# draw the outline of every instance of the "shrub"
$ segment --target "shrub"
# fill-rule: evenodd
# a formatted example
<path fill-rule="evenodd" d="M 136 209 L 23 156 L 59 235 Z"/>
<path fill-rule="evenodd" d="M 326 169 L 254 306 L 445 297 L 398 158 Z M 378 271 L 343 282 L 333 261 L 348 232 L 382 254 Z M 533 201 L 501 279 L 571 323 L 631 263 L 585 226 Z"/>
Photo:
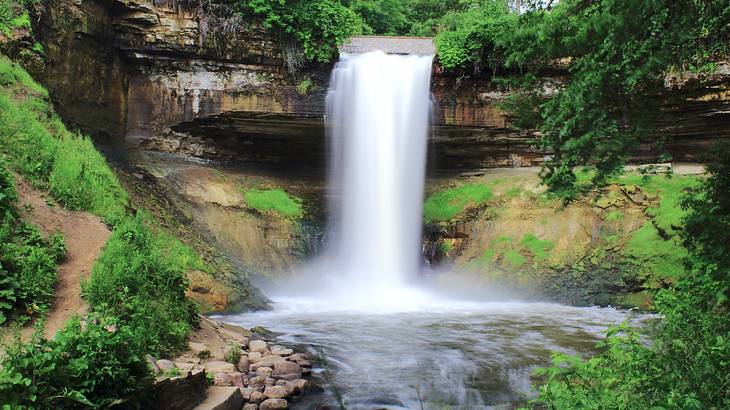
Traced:
<path fill-rule="evenodd" d="M 155 354 L 170 354 L 186 346 L 186 337 L 197 317 L 194 306 L 184 295 L 187 288 L 186 272 L 191 269 L 204 269 L 202 263 L 191 250 L 169 236 L 152 228 L 148 217 L 141 213 L 134 217 L 128 217 L 118 224 L 93 269 L 91 277 L 83 286 L 84 298 L 97 310 L 107 315 L 117 317 L 129 325 L 143 341 L 149 352 Z"/>
<path fill-rule="evenodd" d="M 5 347 L 4 359 L 0 368 L 0 396 L 5 408 L 105 408 L 113 406 L 138 407 L 152 381 L 151 374 L 144 356 L 145 351 L 144 340 L 134 330 L 117 319 L 100 316 L 93 316 L 83 322 L 75 318 L 51 340 L 46 340 L 38 333 L 30 343 L 22 344 L 18 340 Z"/>
<path fill-rule="evenodd" d="M 225 353 L 224 357 L 225 361 L 233 364 L 237 365 L 242 356 L 242 351 L 240 347 L 236 345 L 231 345 Z"/>

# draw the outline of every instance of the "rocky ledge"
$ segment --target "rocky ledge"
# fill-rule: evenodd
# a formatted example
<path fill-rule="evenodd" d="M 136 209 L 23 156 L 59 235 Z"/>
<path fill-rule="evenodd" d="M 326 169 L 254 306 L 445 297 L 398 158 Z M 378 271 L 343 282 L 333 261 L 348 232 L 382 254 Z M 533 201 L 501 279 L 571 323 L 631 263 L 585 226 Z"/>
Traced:
<path fill-rule="evenodd" d="M 309 392 L 321 390 L 318 386 L 305 379 L 311 372 L 312 364 L 308 355 L 266 340 L 263 336 L 270 333 L 262 328 L 246 329 L 218 322 L 206 317 L 201 317 L 201 327 L 191 335 L 188 351 L 171 360 L 148 357 L 150 365 L 158 376 L 155 385 L 156 409 L 182 409 L 252 410 L 288 409 L 288 401 Z"/>

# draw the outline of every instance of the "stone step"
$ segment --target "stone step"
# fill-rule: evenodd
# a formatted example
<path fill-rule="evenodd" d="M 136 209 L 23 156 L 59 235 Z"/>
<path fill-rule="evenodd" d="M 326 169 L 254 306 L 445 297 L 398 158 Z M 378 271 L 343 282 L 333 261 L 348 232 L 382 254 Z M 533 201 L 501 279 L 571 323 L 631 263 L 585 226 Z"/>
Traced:
<path fill-rule="evenodd" d="M 193 409 L 196 410 L 241 410 L 244 404 L 244 400 L 238 387 L 226 387 L 212 386 L 207 389 L 206 399 L 200 404 Z"/>

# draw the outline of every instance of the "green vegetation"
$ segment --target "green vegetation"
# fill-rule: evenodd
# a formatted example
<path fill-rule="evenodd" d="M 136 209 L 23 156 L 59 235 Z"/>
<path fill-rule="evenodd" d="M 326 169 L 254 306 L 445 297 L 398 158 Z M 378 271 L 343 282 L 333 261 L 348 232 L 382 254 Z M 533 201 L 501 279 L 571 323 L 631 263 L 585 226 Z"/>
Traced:
<path fill-rule="evenodd" d="M 122 406 L 126 408 L 139 408 L 152 381 L 152 377 L 144 356 L 146 352 L 143 335 L 116 318 L 93 315 L 83 321 L 75 318 L 51 340 L 44 339 L 38 333 L 30 343 L 21 343 L 17 340 L 6 347 L 0 372 L 0 392 L 5 408 L 17 409 L 42 408 L 107 408 L 113 406 Z"/>
<path fill-rule="evenodd" d="M 234 0 L 232 6 L 234 11 L 245 16 L 257 16 L 263 20 L 264 26 L 280 34 L 287 42 L 297 44 L 307 61 L 322 62 L 329 62 L 337 53 L 337 47 L 353 35 L 365 32 L 367 29 L 361 18 L 357 14 L 337 0 Z"/>
<path fill-rule="evenodd" d="M 663 318 L 651 334 L 651 343 L 645 343 L 633 329 L 625 325 L 611 330 L 600 346 L 604 352 L 587 360 L 563 354 L 554 354 L 552 367 L 539 371 L 545 382 L 539 387 L 540 395 L 532 404 L 537 408 L 561 409 L 565 408 L 676 409 L 717 409 L 730 407 L 730 361 L 730 275 L 730 201 L 730 147 L 726 143 L 711 168 L 712 177 L 703 183 L 699 191 L 685 196 L 682 205 L 687 211 L 683 235 L 688 273 L 679 277 L 676 283 L 669 288 L 658 290 L 655 295 L 656 307 Z"/>
<path fill-rule="evenodd" d="M 299 95 L 304 96 L 315 89 L 315 87 L 314 83 L 311 78 L 305 78 L 298 84 L 296 88 Z"/>
<path fill-rule="evenodd" d="M 255 209 L 266 212 L 274 212 L 283 216 L 293 218 L 300 218 L 303 214 L 302 202 L 300 198 L 293 197 L 283 190 L 279 188 L 271 189 L 250 189 L 244 190 L 244 198 L 248 206 Z"/>
<path fill-rule="evenodd" d="M 424 205 L 424 218 L 426 222 L 446 221 L 455 217 L 464 211 L 468 207 L 476 207 L 488 201 L 494 196 L 491 188 L 484 184 L 467 184 L 458 187 L 450 188 L 440 191 L 427 198 Z"/>
<path fill-rule="evenodd" d="M 10 320 L 23 323 L 35 315 L 46 311 L 52 301 L 57 277 L 56 272 L 56 264 L 65 257 L 66 249 L 61 235 L 53 235 L 48 238 L 43 238 L 35 227 L 21 220 L 16 209 L 17 194 L 14 187 L 13 177 L 6 168 L 4 163 L 0 160 L 0 326 Z"/>
<path fill-rule="evenodd" d="M 224 358 L 225 361 L 236 365 L 238 364 L 243 354 L 242 350 L 239 346 L 231 345 L 225 353 Z"/>
<path fill-rule="evenodd" d="M 187 271 L 206 268 L 194 252 L 156 226 L 142 210 L 130 216 L 127 196 L 113 172 L 88 138 L 69 132 L 51 109 L 47 92 L 18 65 L 0 56 L 0 155 L 8 165 L 38 187 L 47 190 L 64 207 L 92 212 L 102 217 L 114 230 L 83 289 L 83 296 L 91 306 L 91 313 L 82 319 L 75 318 L 51 340 L 44 340 L 39 332 L 30 343 L 21 343 L 18 339 L 3 348 L 0 370 L 0 398 L 11 408 L 143 407 L 152 378 L 144 356 L 148 354 L 170 355 L 184 348 L 188 332 L 198 319 L 193 303 L 185 297 Z M 35 229 L 18 220 L 14 207 L 15 196 L 10 175 L 3 165 L 0 170 L 0 245 L 0 263 L 3 276 L 0 291 L 0 317 L 17 319 L 44 310 L 52 298 L 56 263 L 64 253 L 63 241 L 56 236 L 43 240 Z"/>
<path fill-rule="evenodd" d="M 187 335 L 197 317 L 194 307 L 185 295 L 187 284 L 185 273 L 192 269 L 205 269 L 201 261 L 189 248 L 162 232 L 152 230 L 148 216 L 139 215 L 127 218 L 117 225 L 112 235 L 95 265 L 90 279 L 83 287 L 84 298 L 98 311 L 107 316 L 116 317 L 137 331 L 148 352 L 157 355 L 174 353 L 185 346 Z"/>
<path fill-rule="evenodd" d="M 116 177 L 88 138 L 68 131 L 60 120 L 50 109 L 47 91 L 32 80 L 22 67 L 4 57 L 0 57 L 0 138 L 3 142 L 0 152 L 8 157 L 13 168 L 28 178 L 35 184 L 48 190 L 65 207 L 76 210 L 87 210 L 101 216 L 109 223 L 113 223 L 124 216 L 128 202 L 127 195 L 121 187 Z"/>
<path fill-rule="evenodd" d="M 525 249 L 530 252 L 536 261 L 543 261 L 547 259 L 550 251 L 554 250 L 554 245 L 551 241 L 547 240 L 542 240 L 538 238 L 532 233 L 527 233 L 529 234 L 525 234 L 520 243 Z"/>
<path fill-rule="evenodd" d="M 31 23 L 23 2 L 20 2 L 16 0 L 0 0 L 0 33 L 6 36 L 10 36 L 15 29 L 31 29 Z"/>

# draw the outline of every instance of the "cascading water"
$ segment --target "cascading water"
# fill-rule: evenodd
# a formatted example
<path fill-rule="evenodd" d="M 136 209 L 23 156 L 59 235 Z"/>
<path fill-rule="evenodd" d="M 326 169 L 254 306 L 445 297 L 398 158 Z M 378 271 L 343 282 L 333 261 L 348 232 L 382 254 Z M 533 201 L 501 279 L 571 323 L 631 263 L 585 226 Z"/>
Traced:
<path fill-rule="evenodd" d="M 591 353 L 597 336 L 608 325 L 622 322 L 626 315 L 613 309 L 577 308 L 549 304 L 496 302 L 488 296 L 490 291 L 470 282 L 462 286 L 479 294 L 478 300 L 443 296 L 442 281 L 432 287 L 420 286 L 422 206 L 430 103 L 429 87 L 432 57 L 389 55 L 379 52 L 356 55 L 343 55 L 333 74 L 327 101 L 327 119 L 331 148 L 330 182 L 331 192 L 330 222 L 326 253 L 296 278 L 289 277 L 268 291 L 275 304 L 272 311 L 229 316 L 224 320 L 247 327 L 263 325 L 278 333 L 281 343 L 305 345 L 325 362 L 313 378 L 324 386 L 324 392 L 292 403 L 291 409 L 311 409 L 321 405 L 352 409 L 470 409 L 514 408 L 530 395 L 530 375 L 535 367 L 548 364 L 550 352 Z M 458 280 L 445 273 L 449 287 L 457 284 Z"/>
<path fill-rule="evenodd" d="M 331 146 L 330 186 L 331 196 L 329 248 L 331 260 L 346 284 L 367 294 L 375 304 L 378 298 L 389 298 L 394 289 L 401 289 L 418 274 L 421 262 L 420 252 L 422 219 L 422 204 L 430 107 L 430 78 L 433 56 L 391 55 L 378 51 L 356 55 L 343 55 L 333 74 L 327 102 L 327 121 Z"/>

